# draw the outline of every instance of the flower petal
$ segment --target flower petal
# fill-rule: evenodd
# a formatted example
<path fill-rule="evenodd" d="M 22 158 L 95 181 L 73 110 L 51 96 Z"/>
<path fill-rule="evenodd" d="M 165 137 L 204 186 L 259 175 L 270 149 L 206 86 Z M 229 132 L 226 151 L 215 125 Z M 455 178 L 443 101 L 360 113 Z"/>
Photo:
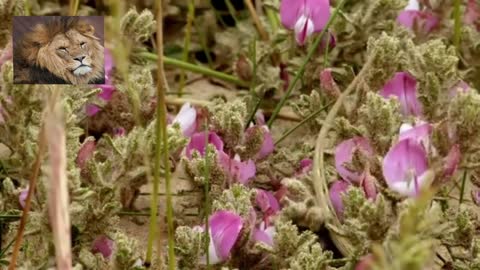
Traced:
<path fill-rule="evenodd" d="M 25 207 L 25 202 L 28 195 L 29 189 L 28 185 L 25 189 L 21 190 L 21 192 L 19 194 L 19 204 L 21 205 L 22 209 Z"/>
<path fill-rule="evenodd" d="M 431 146 L 430 145 L 430 136 L 433 132 L 433 128 L 431 124 L 427 123 L 423 123 L 418 125 L 414 127 L 412 127 L 409 125 L 411 128 L 407 130 L 403 124 L 400 130 L 399 140 L 412 139 L 416 142 L 424 147 L 427 152 L 428 152 Z"/>
<path fill-rule="evenodd" d="M 324 29 L 330 18 L 330 5 L 329 0 L 305 0 L 305 4 L 307 12 L 309 11 L 309 16 L 313 21 L 314 28 L 314 32 L 319 32 L 323 29 Z"/>
<path fill-rule="evenodd" d="M 184 136 L 188 137 L 192 136 L 195 131 L 196 127 L 196 118 L 197 114 L 195 108 L 192 107 L 190 103 L 186 102 L 181 108 L 179 112 L 175 118 L 173 119 L 173 123 L 179 123 L 183 134 Z"/>
<path fill-rule="evenodd" d="M 372 155 L 373 151 L 367 139 L 362 137 L 356 137 L 344 141 L 337 146 L 335 150 L 335 166 L 337 171 L 344 180 L 359 183 L 362 178 L 362 172 L 353 172 L 346 168 L 343 164 L 351 162 L 355 151 L 361 151 L 368 155 Z"/>
<path fill-rule="evenodd" d="M 380 93 L 383 97 L 388 98 L 392 96 L 397 97 L 400 103 L 403 115 L 408 115 L 421 116 L 422 108 L 421 104 L 417 98 L 417 83 L 416 79 L 409 74 L 405 72 L 397 72 L 391 80 L 387 82 Z"/>
<path fill-rule="evenodd" d="M 189 143 L 186 148 L 186 155 L 188 158 L 192 158 L 191 157 L 193 150 L 197 150 L 202 156 L 205 154 L 206 145 L 205 144 L 206 140 L 205 136 L 205 132 L 200 132 L 193 134 L 191 138 Z M 213 144 L 217 150 L 218 151 L 223 151 L 223 142 L 221 138 L 214 132 L 208 132 L 208 140 L 209 144 Z"/>
<path fill-rule="evenodd" d="M 294 0 L 282 0 L 280 6 L 280 16 L 282 24 L 287 28 L 292 30 L 297 22 L 298 18 L 300 15 L 304 7 L 304 1 Z"/>
<path fill-rule="evenodd" d="M 85 140 L 85 141 L 80 148 L 77 155 L 76 162 L 77 166 L 81 169 L 83 170 L 85 168 L 87 161 L 93 157 L 94 152 L 96 148 L 95 140 L 90 137 Z"/>
<path fill-rule="evenodd" d="M 112 96 L 116 89 L 115 88 L 113 85 L 105 84 L 101 85 L 97 85 L 97 87 L 102 89 L 102 93 L 101 91 L 97 96 L 102 99 L 106 101 L 110 101 L 112 97 Z"/>
<path fill-rule="evenodd" d="M 115 244 L 114 241 L 107 237 L 108 236 L 101 235 L 96 238 L 93 242 L 92 247 L 92 253 L 100 253 L 105 259 L 109 259 L 112 255 Z"/>
<path fill-rule="evenodd" d="M 351 184 L 347 182 L 342 180 L 336 180 L 331 186 L 329 190 L 329 196 L 333 207 L 339 219 L 342 220 L 343 218 L 344 207 L 342 198 L 342 194 L 345 193 L 350 185 Z"/>
<path fill-rule="evenodd" d="M 272 192 L 261 189 L 257 189 L 256 192 L 256 203 L 264 214 L 273 215 L 277 213 L 280 209 L 280 206 L 277 200 Z"/>
<path fill-rule="evenodd" d="M 87 116 L 91 117 L 92 116 L 96 115 L 97 113 L 101 111 L 100 107 L 96 106 L 98 105 L 90 104 L 86 104 L 86 112 Z"/>
<path fill-rule="evenodd" d="M 297 43 L 301 46 L 305 44 L 306 40 L 314 31 L 314 25 L 312 20 L 308 17 L 306 15 L 302 14 L 298 19 L 294 27 L 294 30 Z"/>
<path fill-rule="evenodd" d="M 215 248 L 216 253 L 221 260 L 226 260 L 230 256 L 231 250 L 238 238 L 243 227 L 243 223 L 242 218 L 238 215 L 232 212 L 226 211 L 218 211 L 210 217 L 209 223 L 211 232 L 211 240 Z"/>
<path fill-rule="evenodd" d="M 268 245 L 273 247 L 274 243 L 274 236 L 276 232 L 275 231 L 275 227 L 271 226 L 265 228 L 264 229 L 265 225 L 262 221 L 258 229 L 254 229 L 253 237 L 254 241 L 258 242 L 262 242 Z"/>
<path fill-rule="evenodd" d="M 219 160 L 225 172 L 234 180 L 242 184 L 247 184 L 251 178 L 255 176 L 256 172 L 256 168 L 255 164 L 252 160 L 248 160 L 243 162 L 239 159 L 239 157 L 232 159 L 225 153 L 223 152 L 219 152 Z"/>
<path fill-rule="evenodd" d="M 274 150 L 274 145 L 273 138 L 267 126 L 263 126 L 261 127 L 263 130 L 263 142 L 260 150 L 256 156 L 255 158 L 258 159 L 262 159 L 266 157 L 271 154 Z"/>
<path fill-rule="evenodd" d="M 458 144 L 454 144 L 445 158 L 444 163 L 444 176 L 449 177 L 453 175 L 455 173 L 460 162 L 461 157 L 461 153 Z"/>
<path fill-rule="evenodd" d="M 411 139 L 406 139 L 399 142 L 391 148 L 384 158 L 383 163 L 383 174 L 389 188 L 400 193 L 400 194 L 408 196 L 413 196 L 418 192 L 418 188 L 422 187 L 425 179 L 424 174 L 428 168 L 428 160 L 426 152 L 424 148 L 413 140 Z"/>

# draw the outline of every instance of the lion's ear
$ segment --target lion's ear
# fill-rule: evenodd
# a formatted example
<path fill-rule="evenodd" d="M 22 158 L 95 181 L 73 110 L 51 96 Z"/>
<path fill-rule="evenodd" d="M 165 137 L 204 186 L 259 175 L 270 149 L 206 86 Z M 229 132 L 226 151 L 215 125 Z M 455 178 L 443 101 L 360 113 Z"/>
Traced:
<path fill-rule="evenodd" d="M 93 36 L 95 32 L 95 29 L 93 25 L 84 22 L 77 24 L 77 30 L 81 33 L 85 35 Z"/>

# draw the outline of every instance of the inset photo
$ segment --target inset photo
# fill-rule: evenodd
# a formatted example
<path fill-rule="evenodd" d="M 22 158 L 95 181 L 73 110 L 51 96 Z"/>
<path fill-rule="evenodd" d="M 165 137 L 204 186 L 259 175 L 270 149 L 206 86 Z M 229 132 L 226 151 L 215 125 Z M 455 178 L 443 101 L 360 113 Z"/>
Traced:
<path fill-rule="evenodd" d="M 104 57 L 104 18 L 100 16 L 15 16 L 13 20 L 13 46 L 14 84 L 105 84 Z"/>

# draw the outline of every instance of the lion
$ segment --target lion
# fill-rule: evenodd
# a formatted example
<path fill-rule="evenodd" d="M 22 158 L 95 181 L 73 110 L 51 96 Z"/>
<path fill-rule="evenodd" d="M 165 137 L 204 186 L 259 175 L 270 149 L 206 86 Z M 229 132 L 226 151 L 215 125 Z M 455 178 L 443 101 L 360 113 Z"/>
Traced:
<path fill-rule="evenodd" d="M 102 84 L 105 82 L 104 69 L 104 48 L 101 43 L 99 38 L 94 35 L 95 31 L 94 27 L 78 17 L 57 17 L 46 23 L 37 24 L 33 27 L 32 31 L 25 34 L 24 38 L 19 41 L 18 46 L 14 51 L 14 59 L 15 83 L 60 84 Z"/>

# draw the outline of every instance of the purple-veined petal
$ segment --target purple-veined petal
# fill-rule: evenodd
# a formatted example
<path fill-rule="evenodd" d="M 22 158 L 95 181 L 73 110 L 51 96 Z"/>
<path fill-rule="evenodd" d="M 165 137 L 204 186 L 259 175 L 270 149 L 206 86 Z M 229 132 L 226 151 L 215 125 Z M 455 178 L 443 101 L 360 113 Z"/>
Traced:
<path fill-rule="evenodd" d="M 296 0 L 282 0 L 280 6 L 281 23 L 287 28 L 295 31 L 296 41 L 302 46 L 305 42 L 306 38 L 314 32 L 320 32 L 326 25 L 330 17 L 330 6 L 328 0 L 304 0 L 300 1 Z"/>
<path fill-rule="evenodd" d="M 25 202 L 28 195 L 29 189 L 28 185 L 26 188 L 20 191 L 19 196 L 19 204 L 21 205 L 22 209 L 25 207 Z"/>
<path fill-rule="evenodd" d="M 193 150 L 197 150 L 202 156 L 205 154 L 206 144 L 205 146 L 206 139 L 205 137 L 206 133 L 204 132 L 200 132 L 193 134 L 189 143 L 186 148 L 186 155 L 188 158 L 192 158 L 191 157 Z M 224 145 L 222 139 L 214 132 L 208 132 L 208 140 L 209 144 L 213 144 L 217 150 L 218 151 L 223 151 L 223 147 Z"/>
<path fill-rule="evenodd" d="M 126 135 L 126 131 L 125 128 L 121 127 L 116 127 L 118 128 L 114 128 L 113 132 L 115 137 L 121 137 L 125 135 Z"/>
<path fill-rule="evenodd" d="M 402 124 L 400 131 L 399 140 L 412 139 L 416 142 L 424 147 L 428 153 L 431 147 L 430 142 L 430 136 L 433 132 L 433 128 L 431 124 L 427 123 L 424 122 L 419 124 L 414 127 L 408 124 Z"/>
<path fill-rule="evenodd" d="M 297 43 L 301 46 L 305 44 L 306 40 L 314 31 L 314 26 L 313 22 L 310 18 L 305 15 L 302 14 L 298 19 L 295 25 L 294 30 Z"/>
<path fill-rule="evenodd" d="M 373 151 L 367 139 L 362 137 L 355 137 L 353 138 L 342 142 L 335 148 L 335 166 L 337 171 L 343 179 L 349 181 L 359 183 L 362 177 L 362 172 L 353 172 L 348 169 L 343 164 L 351 162 L 355 151 L 360 151 L 368 155 L 372 155 Z"/>
<path fill-rule="evenodd" d="M 342 198 L 342 194 L 345 193 L 350 185 L 351 184 L 347 182 L 342 180 L 336 180 L 331 186 L 329 190 L 329 196 L 333 207 L 339 219 L 340 220 L 344 219 L 343 218 L 344 207 Z"/>
<path fill-rule="evenodd" d="M 106 259 L 110 259 L 111 256 L 113 252 L 115 244 L 114 241 L 107 237 L 108 236 L 101 235 L 96 238 L 93 242 L 92 247 L 92 253 L 99 253 Z"/>
<path fill-rule="evenodd" d="M 218 211 L 210 217 L 209 223 L 211 234 L 211 241 L 215 248 L 216 253 L 222 261 L 227 260 L 235 243 L 236 242 L 243 227 L 243 222 L 242 218 L 238 215 L 232 212 L 226 211 Z"/>
<path fill-rule="evenodd" d="M 255 176 L 256 172 L 256 168 L 255 163 L 251 160 L 241 161 L 237 154 L 232 160 L 227 154 L 223 152 L 219 152 L 219 157 L 220 163 L 225 171 L 233 180 L 238 182 L 242 184 L 247 184 L 251 178 Z"/>
<path fill-rule="evenodd" d="M 388 98 L 392 96 L 396 97 L 399 101 L 401 106 L 402 113 L 405 115 L 409 115 L 420 116 L 422 112 L 422 108 L 421 104 L 417 98 L 417 82 L 415 78 L 409 74 L 405 72 L 397 72 L 391 80 L 387 82 L 380 93 L 383 97 Z"/>
<path fill-rule="evenodd" d="M 412 139 L 407 139 L 400 141 L 390 149 L 384 158 L 383 163 L 383 174 L 389 188 L 405 196 L 414 196 L 418 194 L 420 188 L 422 188 L 426 183 L 426 179 L 425 174 L 428 169 L 428 159 L 427 154 L 424 148 Z"/>
<path fill-rule="evenodd" d="M 181 108 L 179 112 L 175 118 L 173 119 L 173 123 L 179 123 L 183 134 L 184 136 L 188 137 L 192 136 L 196 129 L 196 118 L 197 114 L 195 108 L 192 107 L 190 103 L 186 102 Z"/>
<path fill-rule="evenodd" d="M 256 125 L 260 126 L 264 126 L 266 123 L 264 115 L 262 111 L 262 110 L 258 109 L 255 115 L 255 119 Z"/>
<path fill-rule="evenodd" d="M 272 192 L 261 189 L 257 189 L 256 192 L 256 203 L 260 208 L 263 213 L 269 215 L 273 215 L 277 213 L 280 209 L 280 206 L 277 200 Z"/>

